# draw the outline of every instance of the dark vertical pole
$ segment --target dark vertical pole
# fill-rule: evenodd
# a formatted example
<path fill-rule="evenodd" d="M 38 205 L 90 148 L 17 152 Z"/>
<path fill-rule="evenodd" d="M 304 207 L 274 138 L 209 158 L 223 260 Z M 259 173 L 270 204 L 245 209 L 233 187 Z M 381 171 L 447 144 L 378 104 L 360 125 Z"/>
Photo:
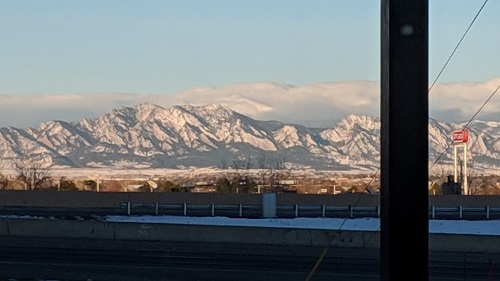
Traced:
<path fill-rule="evenodd" d="M 428 0 L 381 0 L 381 186 L 381 280 L 386 281 L 404 280 L 409 281 L 428 281 L 428 111 Z"/>

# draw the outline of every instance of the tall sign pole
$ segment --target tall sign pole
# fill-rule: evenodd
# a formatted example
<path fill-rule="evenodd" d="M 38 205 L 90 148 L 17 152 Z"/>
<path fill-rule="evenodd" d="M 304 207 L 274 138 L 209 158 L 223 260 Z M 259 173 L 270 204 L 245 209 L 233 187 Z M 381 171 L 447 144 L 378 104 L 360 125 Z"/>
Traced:
<path fill-rule="evenodd" d="M 462 190 L 462 195 L 471 195 L 468 187 L 467 168 L 467 150 L 468 148 L 467 143 L 469 139 L 469 134 L 468 130 L 464 129 L 462 130 L 456 130 L 452 132 L 452 138 L 454 146 L 454 180 L 457 184 L 459 175 L 458 168 L 458 152 L 459 148 L 462 148 L 463 154 L 463 178 L 463 182 L 461 182 Z"/>
<path fill-rule="evenodd" d="M 381 281 L 428 281 L 428 271 L 428 155 L 428 0 L 381 0 L 381 237 L 380 241 L 381 257 Z"/>

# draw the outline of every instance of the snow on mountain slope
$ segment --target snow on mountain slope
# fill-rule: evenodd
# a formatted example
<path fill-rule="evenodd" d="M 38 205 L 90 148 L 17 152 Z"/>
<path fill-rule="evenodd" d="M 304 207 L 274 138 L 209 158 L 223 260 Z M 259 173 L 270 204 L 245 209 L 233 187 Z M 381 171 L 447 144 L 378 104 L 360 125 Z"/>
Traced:
<path fill-rule="evenodd" d="M 175 106 L 167 108 L 147 103 L 134 106 L 118 108 L 95 119 L 84 119 L 78 122 L 51 121 L 40 124 L 37 128 L 20 129 L 11 127 L 0 129 L 0 168 L 9 168 L 20 159 L 36 158 L 57 165 L 73 167 L 164 168 L 226 166 L 238 160 L 245 160 L 255 167 L 276 167 L 277 163 L 287 166 L 338 170 L 377 169 L 380 159 L 380 119 L 371 116 L 349 115 L 331 128 L 319 129 L 273 121 L 259 121 L 236 112 L 220 104 L 212 104 L 200 106 Z M 469 126 L 471 136 L 469 156 L 476 168 L 500 167 L 500 122 L 473 121 Z M 453 124 L 430 119 L 429 124 L 430 162 L 434 161 L 449 145 L 451 130 L 461 128 L 466 124 Z M 448 148 L 441 161 L 451 161 L 453 150 Z"/>

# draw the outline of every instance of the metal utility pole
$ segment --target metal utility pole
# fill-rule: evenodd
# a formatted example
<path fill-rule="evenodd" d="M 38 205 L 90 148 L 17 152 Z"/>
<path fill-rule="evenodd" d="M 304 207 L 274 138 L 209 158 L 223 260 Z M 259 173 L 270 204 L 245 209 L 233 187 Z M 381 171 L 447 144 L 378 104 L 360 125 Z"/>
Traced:
<path fill-rule="evenodd" d="M 460 180 L 462 190 L 462 194 L 467 195 L 471 195 L 468 187 L 467 168 L 467 152 L 468 148 L 467 143 L 469 139 L 469 134 L 468 130 L 464 129 L 462 130 L 456 130 L 452 132 L 452 137 L 454 148 L 454 181 L 457 182 L 460 175 Z M 462 147 L 463 153 L 463 157 L 459 162 L 458 154 L 458 149 Z M 458 172 L 458 161 L 460 164 L 460 174 Z"/>
<path fill-rule="evenodd" d="M 428 280 L 428 98 L 428 0 L 381 0 L 381 241 L 381 281 L 424 281 Z"/>

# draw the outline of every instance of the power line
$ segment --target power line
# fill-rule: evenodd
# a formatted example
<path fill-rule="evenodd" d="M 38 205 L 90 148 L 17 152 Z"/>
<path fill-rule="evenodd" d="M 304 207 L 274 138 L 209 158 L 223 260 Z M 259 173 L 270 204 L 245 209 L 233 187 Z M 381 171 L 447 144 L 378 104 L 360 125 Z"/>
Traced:
<path fill-rule="evenodd" d="M 428 90 L 428 94 L 431 91 L 444 71 L 456 52 L 466 36 L 474 23 L 482 11 L 486 4 L 489 0 L 485 0 L 473 19 L 469 25 L 459 41 L 438 74 L 431 85 Z M 469 124 L 473 120 L 486 104 L 498 90 L 498 87 L 497 89 L 481 107 L 471 119 L 464 128 L 465 129 Z M 450 146 L 452 144 L 450 143 L 449 143 L 446 148 L 440 155 L 438 158 L 433 164 L 429 170 L 431 170 L 433 166 L 437 163 L 446 152 Z M 378 168 L 375 173 L 374 178 L 378 172 L 379 172 L 380 168 Z M 366 186 L 369 187 L 371 183 L 371 182 Z"/>
<path fill-rule="evenodd" d="M 429 89 L 428 92 L 430 92 L 434 86 L 455 53 L 472 26 L 482 11 L 486 4 L 489 0 L 485 0 L 473 19 L 466 30 L 454 49 L 436 77 Z M 463 129 L 466 129 L 467 127 L 479 113 L 482 109 L 489 101 L 498 90 L 498 87 L 487 100 L 473 116 L 464 127 Z M 429 171 L 432 169 L 443 156 L 449 148 L 451 146 L 451 142 L 450 142 L 443 151 L 433 163 L 429 169 Z"/>
<path fill-rule="evenodd" d="M 490 0 L 485 0 L 466 30 L 461 38 L 448 58 L 431 85 L 428 90 L 428 94 L 430 92 L 442 74 L 454 55 L 476 20 L 486 4 Z M 464 130 L 468 126 L 484 107 L 498 91 L 500 88 L 500 84 L 497 88 L 483 104 L 464 127 Z M 430 171 L 434 166 L 446 152 L 451 144 L 452 143 L 448 143 L 446 149 L 442 152 L 438 158 L 433 164 L 429 170 Z M 374 174 L 373 178 L 371 180 L 366 187 L 367 189 L 371 184 L 377 175 L 380 170 L 380 167 L 378 167 Z M 365 243 L 365 244 L 374 237 L 373 234 Z M 358 203 L 356 202 L 355 206 Z M 380 230 L 380 226 L 379 228 L 378 230 Z"/>
<path fill-rule="evenodd" d="M 483 9 L 486 4 L 489 0 L 485 0 L 481 7 L 466 30 L 454 49 L 443 66 L 435 79 L 429 89 L 428 92 L 430 92 L 445 69 L 464 39 L 467 34 L 474 23 Z"/>
<path fill-rule="evenodd" d="M 500 88 L 500 84 L 499 84 L 496 89 L 492 92 L 488 98 L 476 112 L 464 126 L 461 130 L 465 130 L 475 118 L 482 110 L 485 106 L 493 97 L 499 90 Z M 438 161 L 439 161 L 449 148 L 451 146 L 452 142 L 448 143 L 445 149 L 434 162 L 429 169 L 429 171 L 433 168 Z"/>
<path fill-rule="evenodd" d="M 500 84 L 499 84 L 496 89 L 492 92 L 488 98 L 476 112 L 464 126 L 462 130 L 465 130 L 479 113 L 480 113 L 485 106 L 493 97 L 500 89 Z M 436 160 L 429 169 L 429 171 L 430 171 L 446 152 L 451 145 L 451 141 L 445 149 Z M 373 177 L 369 183 L 368 183 L 366 188 L 368 188 L 375 178 L 380 169 L 380 166 L 376 171 Z M 372 235 L 365 241 L 363 246 L 366 246 L 371 239 L 373 239 L 375 235 Z M 339 231 L 341 231 L 343 225 L 344 225 L 345 221 L 344 221 L 341 226 Z M 355 207 L 359 201 L 359 197 L 358 199 L 354 205 Z M 380 227 L 379 227 L 377 231 L 380 231 Z"/>
<path fill-rule="evenodd" d="M 495 90 L 482 105 L 479 109 L 472 117 L 464 127 L 464 129 L 466 129 L 470 123 L 471 123 L 484 107 L 492 98 L 498 91 L 500 88 L 500 83 Z"/>

